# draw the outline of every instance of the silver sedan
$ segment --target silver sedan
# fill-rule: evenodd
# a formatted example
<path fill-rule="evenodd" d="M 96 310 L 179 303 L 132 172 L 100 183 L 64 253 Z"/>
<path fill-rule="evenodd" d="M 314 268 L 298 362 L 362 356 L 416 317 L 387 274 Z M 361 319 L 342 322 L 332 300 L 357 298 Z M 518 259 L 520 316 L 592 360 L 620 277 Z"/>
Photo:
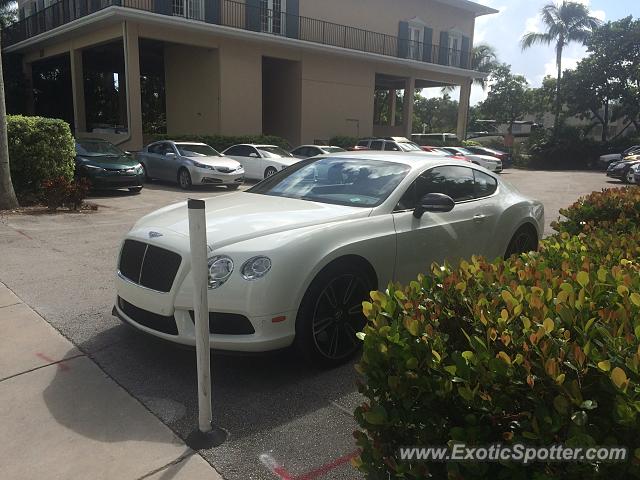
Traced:
<path fill-rule="evenodd" d="M 221 185 L 233 190 L 237 189 L 244 181 L 245 173 L 243 166 L 237 161 L 226 157 L 205 143 L 188 142 L 160 141 L 149 145 L 135 156 L 143 167 L 145 175 L 148 180 L 157 179 L 177 182 L 182 189 L 189 189 L 193 185 Z"/>

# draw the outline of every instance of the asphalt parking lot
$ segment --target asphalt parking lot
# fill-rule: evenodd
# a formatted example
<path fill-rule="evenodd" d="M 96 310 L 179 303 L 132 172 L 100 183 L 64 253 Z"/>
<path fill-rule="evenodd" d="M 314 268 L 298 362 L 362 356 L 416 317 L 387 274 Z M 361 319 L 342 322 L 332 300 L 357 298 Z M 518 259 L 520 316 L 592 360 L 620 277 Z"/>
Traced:
<path fill-rule="evenodd" d="M 88 200 L 100 206 L 96 213 L 44 215 L 0 215 L 0 280 L 12 289 L 57 329 L 96 362 L 110 376 L 184 439 L 197 424 L 195 357 L 193 351 L 172 346 L 140 335 L 110 315 L 114 297 L 113 279 L 118 248 L 122 237 L 139 217 L 158 208 L 187 198 L 226 194 L 226 190 L 214 186 L 183 193 L 172 185 L 152 183 L 139 196 L 122 192 L 94 195 Z M 318 478 L 351 479 L 359 477 L 348 464 L 349 457 L 355 450 L 352 434 L 357 425 L 350 414 L 359 402 L 356 384 L 357 377 L 352 363 L 331 371 L 312 370 L 287 352 L 256 356 L 213 355 L 213 395 L 215 423 L 229 431 L 230 436 L 224 445 L 201 453 L 227 480 L 276 479 L 266 466 L 276 463 L 286 469 L 291 478 Z M 547 220 L 546 234 L 551 233 L 550 222 L 558 217 L 558 210 L 593 190 L 622 185 L 608 180 L 601 172 L 539 172 L 508 170 L 502 176 L 524 193 L 544 201 Z M 83 435 L 99 439 L 101 434 L 88 427 Z M 55 393 L 55 379 L 50 387 Z"/>

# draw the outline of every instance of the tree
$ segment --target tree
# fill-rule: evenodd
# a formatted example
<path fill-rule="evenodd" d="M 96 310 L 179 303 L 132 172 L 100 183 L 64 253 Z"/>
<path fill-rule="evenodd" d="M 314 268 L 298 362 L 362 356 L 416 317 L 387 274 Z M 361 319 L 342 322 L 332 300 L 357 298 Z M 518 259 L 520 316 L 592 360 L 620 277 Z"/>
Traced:
<path fill-rule="evenodd" d="M 527 49 L 537 44 L 549 45 L 555 42 L 557 72 L 556 85 L 554 131 L 557 131 L 561 110 L 561 94 L 562 60 L 563 50 L 569 43 L 574 42 L 586 43 L 592 31 L 600 25 L 600 21 L 594 17 L 590 16 L 588 8 L 581 3 L 564 0 L 559 4 L 548 4 L 541 9 L 542 20 L 546 27 L 546 32 L 542 33 L 536 32 L 531 32 L 524 35 L 521 40 L 521 46 L 523 50 Z"/>
<path fill-rule="evenodd" d="M 0 29 L 4 28 L 14 23 L 18 20 L 18 12 L 17 3 L 12 0 L 0 0 Z"/>
<path fill-rule="evenodd" d="M 497 54 L 494 48 L 487 44 L 479 44 L 473 48 L 471 54 L 471 70 L 487 74 L 490 74 L 495 67 L 499 65 L 497 58 Z M 484 90 L 486 89 L 486 79 L 483 77 L 477 77 L 473 79 L 473 83 L 479 86 Z M 442 93 L 450 93 L 457 87 L 454 85 L 449 85 L 442 88 Z"/>
<path fill-rule="evenodd" d="M 6 114 L 2 61 L 1 44 L 0 47 L 0 210 L 16 208 L 18 204 L 11 178 L 9 159 Z"/>
<path fill-rule="evenodd" d="M 422 126 L 426 125 L 427 132 L 454 132 L 457 126 L 457 122 L 459 103 L 451 98 L 446 92 L 442 97 L 431 98 L 427 98 L 420 95 L 416 95 L 414 106 L 414 133 L 422 132 Z"/>
<path fill-rule="evenodd" d="M 531 109 L 532 94 L 527 81 L 524 76 L 512 74 L 510 65 L 504 64 L 494 68 L 491 78 L 491 88 L 485 101 L 481 103 L 480 108 L 481 112 L 488 118 L 495 120 L 498 125 L 506 123 L 509 134 L 512 134 L 513 126 L 516 120 L 521 120 Z"/>

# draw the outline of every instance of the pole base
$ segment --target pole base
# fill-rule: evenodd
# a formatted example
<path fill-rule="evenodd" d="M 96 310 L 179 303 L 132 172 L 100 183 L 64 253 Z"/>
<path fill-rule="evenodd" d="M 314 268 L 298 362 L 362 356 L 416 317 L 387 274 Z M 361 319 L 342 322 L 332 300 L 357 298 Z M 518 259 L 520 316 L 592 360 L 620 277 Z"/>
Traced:
<path fill-rule="evenodd" d="M 226 440 L 228 435 L 226 431 L 212 424 L 212 430 L 208 432 L 202 432 L 198 429 L 189 434 L 185 441 L 188 446 L 194 450 L 202 450 L 214 448 L 220 446 Z"/>

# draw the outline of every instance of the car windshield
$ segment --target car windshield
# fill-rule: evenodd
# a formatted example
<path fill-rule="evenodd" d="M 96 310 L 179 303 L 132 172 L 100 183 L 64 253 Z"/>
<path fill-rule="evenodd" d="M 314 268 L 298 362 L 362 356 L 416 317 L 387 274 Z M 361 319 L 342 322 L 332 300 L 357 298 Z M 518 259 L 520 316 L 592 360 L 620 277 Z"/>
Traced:
<path fill-rule="evenodd" d="M 418 151 L 422 151 L 422 150 L 417 144 L 409 142 L 399 142 L 398 145 L 404 152 Z"/>
<path fill-rule="evenodd" d="M 283 157 L 293 157 L 293 155 L 285 150 L 279 147 L 275 146 L 258 146 L 260 147 L 255 147 L 262 152 L 265 152 L 272 155 Z"/>
<path fill-rule="evenodd" d="M 121 156 L 126 154 L 110 142 L 102 141 L 89 141 L 83 140 L 83 141 L 76 143 L 76 153 L 79 155 L 88 157 L 107 156 Z"/>
<path fill-rule="evenodd" d="M 357 207 L 373 207 L 379 205 L 394 191 L 410 170 L 408 165 L 384 161 L 363 159 L 330 157 L 326 158 L 304 160 L 261 182 L 247 191 L 251 193 L 299 199 L 317 202 Z"/>
<path fill-rule="evenodd" d="M 178 151 L 181 156 L 190 157 L 215 156 L 222 156 L 220 153 L 208 145 L 204 144 L 176 144 Z"/>

